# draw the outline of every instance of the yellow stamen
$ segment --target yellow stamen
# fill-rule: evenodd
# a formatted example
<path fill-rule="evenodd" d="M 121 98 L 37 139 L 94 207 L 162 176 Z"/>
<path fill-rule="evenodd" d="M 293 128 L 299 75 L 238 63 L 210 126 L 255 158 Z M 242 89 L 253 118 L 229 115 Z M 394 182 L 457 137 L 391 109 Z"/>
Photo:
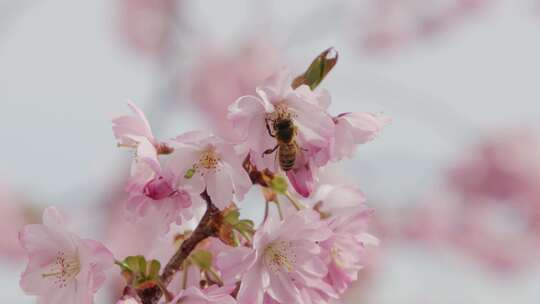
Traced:
<path fill-rule="evenodd" d="M 201 167 L 207 169 L 215 169 L 218 165 L 221 159 L 220 157 L 213 148 L 211 148 L 203 152 L 198 162 Z"/>
<path fill-rule="evenodd" d="M 77 257 L 66 256 L 64 252 L 59 251 L 53 264 L 51 265 L 50 272 L 42 273 L 42 278 L 46 279 L 53 277 L 54 279 L 53 284 L 60 288 L 66 287 L 68 282 L 73 278 L 79 274 L 80 270 L 80 263 Z"/>
<path fill-rule="evenodd" d="M 285 241 L 279 241 L 281 242 L 272 243 L 266 247 L 264 251 L 264 255 L 265 261 L 268 267 L 274 272 L 278 272 L 281 267 L 283 267 L 289 272 L 293 272 L 296 264 L 296 255 L 291 249 L 292 243 Z"/>

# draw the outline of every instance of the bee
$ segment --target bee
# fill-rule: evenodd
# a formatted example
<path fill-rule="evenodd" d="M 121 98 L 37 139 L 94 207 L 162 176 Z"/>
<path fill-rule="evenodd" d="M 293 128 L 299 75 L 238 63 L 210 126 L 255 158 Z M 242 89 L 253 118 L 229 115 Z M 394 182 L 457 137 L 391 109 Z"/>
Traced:
<path fill-rule="evenodd" d="M 270 136 L 276 138 L 277 142 L 276 146 L 263 152 L 263 157 L 267 154 L 271 154 L 278 150 L 276 156 L 279 161 L 279 164 L 282 170 L 286 172 L 292 169 L 294 166 L 297 154 L 300 149 L 295 139 L 297 132 L 297 128 L 294 124 L 293 121 L 289 115 L 279 115 L 275 120 L 266 119 L 266 127 Z M 272 129 L 270 128 L 269 121 L 272 121 Z M 271 132 L 273 128 L 274 132 Z"/>

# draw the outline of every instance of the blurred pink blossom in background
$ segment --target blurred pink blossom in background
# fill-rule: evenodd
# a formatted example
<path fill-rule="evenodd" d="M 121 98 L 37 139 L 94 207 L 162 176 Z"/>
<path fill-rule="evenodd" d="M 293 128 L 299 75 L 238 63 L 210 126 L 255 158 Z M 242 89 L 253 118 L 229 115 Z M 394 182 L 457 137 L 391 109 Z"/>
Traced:
<path fill-rule="evenodd" d="M 537 213 L 540 207 L 538 183 L 540 179 L 540 139 L 529 129 L 524 128 L 520 129 L 505 129 L 497 131 L 470 149 L 466 149 L 464 156 L 449 172 L 449 180 L 450 186 L 463 195 L 464 199 L 472 203 L 486 203 L 500 201 L 505 201 L 519 208 L 524 208 L 524 213 Z"/>
<path fill-rule="evenodd" d="M 538 191 L 538 182 L 540 178 L 540 147 L 537 136 L 530 129 L 524 128 L 502 129 L 490 136 L 483 138 L 471 147 L 463 149 L 463 157 L 452 164 L 447 176 L 448 185 L 440 185 L 438 189 L 433 189 L 415 204 L 398 213 L 390 210 L 380 210 L 380 215 L 375 222 L 380 231 L 381 238 L 392 241 L 403 239 L 414 240 L 428 245 L 457 250 L 498 272 L 504 273 L 520 271 L 535 263 L 540 256 L 540 239 L 538 235 L 538 217 L 540 206 Z"/>
<path fill-rule="evenodd" d="M 465 150 L 464 158 L 451 168 L 448 178 L 451 189 L 455 190 L 461 201 L 463 237 L 453 236 L 456 243 L 469 249 L 472 254 L 500 269 L 520 268 L 539 257 L 540 249 L 539 227 L 540 211 L 540 143 L 538 135 L 526 128 L 514 128 L 512 129 L 502 129 L 486 138 L 470 149 Z"/>
<path fill-rule="evenodd" d="M 241 44 L 230 48 L 208 46 L 203 48 L 203 53 L 199 55 L 193 65 L 189 80 L 191 84 L 190 95 L 196 107 L 201 111 L 216 134 L 227 139 L 236 139 L 237 135 L 234 131 L 232 123 L 227 119 L 228 107 L 232 104 L 241 96 L 255 94 L 256 86 L 260 85 L 269 77 L 280 69 L 279 52 L 269 40 L 255 39 L 249 39 Z"/>
<path fill-rule="evenodd" d="M 24 258 L 25 254 L 23 249 L 20 245 L 18 237 L 18 231 L 27 224 L 38 222 L 39 218 L 35 215 L 33 213 L 32 207 L 25 204 L 25 200 L 10 192 L 5 183 L 0 183 L 0 231 L 3 231 L 3 235 L 0 238 L 0 256 L 3 257 L 18 260 Z"/>
<path fill-rule="evenodd" d="M 417 40 L 425 38 L 430 38 L 443 32 L 471 17 L 471 15 L 487 8 L 496 0 L 447 0 L 439 1 L 417 0 L 371 0 L 360 4 L 358 27 L 360 32 L 360 44 L 362 48 L 372 53 L 400 48 Z"/>
<path fill-rule="evenodd" d="M 117 0 L 119 5 L 118 19 L 120 31 L 123 40 L 133 49 L 145 55 L 152 56 L 160 56 L 167 46 L 170 41 L 170 34 L 171 29 L 178 25 L 174 21 L 177 7 L 181 1 L 173 0 Z"/>

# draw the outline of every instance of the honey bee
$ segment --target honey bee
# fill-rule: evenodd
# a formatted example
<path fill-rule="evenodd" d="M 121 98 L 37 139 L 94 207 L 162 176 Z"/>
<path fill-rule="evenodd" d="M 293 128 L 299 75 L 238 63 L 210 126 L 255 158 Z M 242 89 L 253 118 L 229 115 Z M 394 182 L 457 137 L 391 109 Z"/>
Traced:
<path fill-rule="evenodd" d="M 266 119 L 266 127 L 270 136 L 276 138 L 277 142 L 276 146 L 263 152 L 263 157 L 267 154 L 271 154 L 278 150 L 276 156 L 279 161 L 279 165 L 284 172 L 291 170 L 294 166 L 297 154 L 300 149 L 295 140 L 297 132 L 297 128 L 294 124 L 290 116 L 287 115 L 283 116 L 279 115 L 275 120 Z M 273 133 L 268 122 L 271 121 L 274 132 Z"/>

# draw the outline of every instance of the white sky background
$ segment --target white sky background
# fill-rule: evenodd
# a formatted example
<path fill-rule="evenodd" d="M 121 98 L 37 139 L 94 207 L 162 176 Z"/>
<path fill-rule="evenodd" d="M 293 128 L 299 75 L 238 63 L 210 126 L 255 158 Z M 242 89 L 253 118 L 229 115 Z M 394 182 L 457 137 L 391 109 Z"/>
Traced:
<path fill-rule="evenodd" d="M 378 140 L 362 148 L 352 164 L 354 174 L 369 197 L 382 198 L 387 206 L 406 203 L 434 183 L 448 161 L 483 132 L 498 127 L 526 124 L 538 128 L 540 116 L 540 16 L 532 11 L 532 7 L 509 0 L 435 40 L 419 42 L 392 56 L 375 58 L 358 55 L 350 40 L 355 30 L 344 16 L 324 15 L 330 1 L 276 1 L 263 11 L 257 11 L 249 1 L 197 1 L 188 14 L 195 30 L 211 39 L 232 45 L 251 29 L 252 13 L 275 20 L 271 28 L 273 39 L 285 47 L 285 63 L 294 62 L 293 68 L 303 69 L 318 52 L 330 46 L 337 47 L 341 61 L 324 84 L 333 94 L 333 113 L 344 111 L 383 111 L 393 117 L 393 122 Z M 75 1 L 71 0 L 0 0 L 0 178 L 16 189 L 42 204 L 59 204 L 75 214 L 84 214 L 99 197 L 112 167 L 130 155 L 116 148 L 111 133 L 109 119 L 112 115 L 125 112 L 125 100 L 131 98 L 144 107 L 150 105 L 156 82 L 156 70 L 149 61 L 129 53 L 122 47 L 114 30 L 114 0 Z M 539 303 L 538 273 L 525 278 L 496 281 L 481 271 L 464 271 L 465 267 L 476 268 L 451 255 L 437 255 L 407 248 L 392 256 L 391 269 L 382 275 L 384 283 L 374 298 L 377 304 L 417 303 L 427 297 L 435 303 Z M 33 303 L 18 291 L 18 267 L 4 265 L 12 271 L 0 272 L 0 299 L 4 303 Z M 201 125 L 192 110 L 177 108 L 161 133 L 167 137 Z M 318 35 L 306 29 L 306 21 L 320 20 Z M 158 111 L 149 116 L 152 122 L 161 119 Z M 97 224 L 98 220 L 88 217 L 88 224 Z"/>

